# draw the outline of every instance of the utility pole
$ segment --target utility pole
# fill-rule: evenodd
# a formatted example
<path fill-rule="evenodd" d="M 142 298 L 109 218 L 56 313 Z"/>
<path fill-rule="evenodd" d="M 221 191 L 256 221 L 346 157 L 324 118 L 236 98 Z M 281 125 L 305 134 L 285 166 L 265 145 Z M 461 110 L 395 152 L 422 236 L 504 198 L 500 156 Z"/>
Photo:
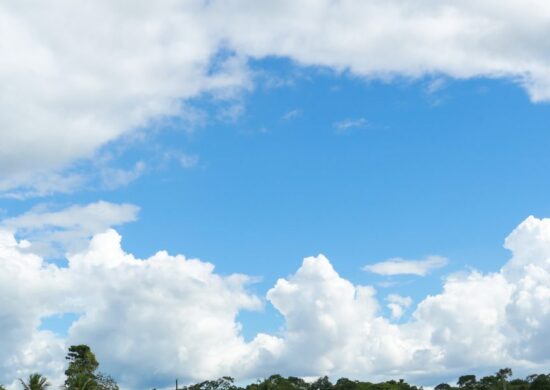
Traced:
<path fill-rule="evenodd" d="M 178 388 L 178 379 L 176 379 L 176 390 L 180 390 Z"/>

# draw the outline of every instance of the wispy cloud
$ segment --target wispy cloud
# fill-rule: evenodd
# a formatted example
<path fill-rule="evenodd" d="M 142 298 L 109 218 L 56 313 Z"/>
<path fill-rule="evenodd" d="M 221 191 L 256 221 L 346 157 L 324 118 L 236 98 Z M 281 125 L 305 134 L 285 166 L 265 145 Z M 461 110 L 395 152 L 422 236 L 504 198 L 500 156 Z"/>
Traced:
<path fill-rule="evenodd" d="M 287 121 L 288 121 L 300 116 L 301 114 L 301 110 L 297 109 L 293 109 L 285 113 L 281 118 L 282 120 Z"/>
<path fill-rule="evenodd" d="M 333 126 L 337 133 L 342 134 L 348 132 L 350 129 L 355 128 L 360 128 L 365 127 L 368 123 L 366 119 L 364 118 L 360 118 L 356 119 L 346 119 L 334 123 Z"/>
<path fill-rule="evenodd" d="M 23 214 L 0 221 L 0 229 L 6 229 L 16 232 L 19 237 L 29 241 L 28 250 L 48 257 L 54 257 L 62 255 L 67 251 L 71 252 L 80 249 L 85 246 L 88 239 L 94 234 L 102 232 L 114 226 L 120 225 L 137 220 L 140 207 L 130 204 L 118 204 L 102 201 L 85 205 L 73 205 L 67 208 L 57 209 L 45 204 L 41 204 Z"/>
<path fill-rule="evenodd" d="M 433 269 L 444 267 L 448 262 L 447 258 L 439 256 L 429 256 L 422 260 L 410 260 L 397 257 L 395 258 L 391 258 L 385 261 L 363 266 L 363 270 L 382 275 L 399 275 L 408 274 L 412 275 L 425 276 Z"/>

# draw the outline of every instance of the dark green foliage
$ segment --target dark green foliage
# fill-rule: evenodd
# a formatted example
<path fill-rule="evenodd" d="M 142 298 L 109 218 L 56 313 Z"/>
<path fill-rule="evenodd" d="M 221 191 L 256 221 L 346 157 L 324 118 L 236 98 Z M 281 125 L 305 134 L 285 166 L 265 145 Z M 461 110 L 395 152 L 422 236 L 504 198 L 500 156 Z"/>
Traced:
<path fill-rule="evenodd" d="M 43 375 L 36 373 L 34 373 L 29 375 L 28 379 L 26 382 L 21 379 L 19 379 L 24 389 L 25 390 L 46 390 L 50 385 L 46 377 L 42 376 Z"/>
<path fill-rule="evenodd" d="M 423 390 L 423 388 L 411 385 L 402 379 L 376 383 L 340 378 L 333 385 L 328 376 L 320 377 L 310 384 L 303 379 L 293 376 L 285 377 L 275 374 L 263 380 L 250 384 L 243 388 L 235 385 L 233 377 L 224 376 L 218 379 L 205 381 L 179 388 L 183 390 Z M 65 390 L 120 390 L 113 377 L 98 372 L 99 364 L 95 356 L 89 347 L 85 345 L 77 345 L 70 347 L 66 358 L 69 362 L 66 372 Z M 523 379 L 518 378 L 512 379 L 512 369 L 508 368 L 499 369 L 494 375 L 485 376 L 478 380 L 472 374 L 460 376 L 457 382 L 457 388 L 445 383 L 439 383 L 433 390 L 550 390 L 550 374 L 536 374 L 530 375 Z M 27 381 L 19 380 L 23 386 L 24 390 L 46 390 L 50 385 L 45 377 L 39 374 L 31 374 Z M 0 390 L 6 390 L 4 386 L 0 385 Z"/>
<path fill-rule="evenodd" d="M 189 386 L 183 389 L 194 390 L 237 390 L 237 388 L 234 384 L 234 379 L 230 377 L 226 376 L 215 380 L 205 381 L 200 383 Z"/>
<path fill-rule="evenodd" d="M 68 368 L 65 372 L 66 378 L 64 387 L 68 390 L 117 390 L 120 388 L 110 376 L 97 372 L 99 364 L 95 356 L 88 345 L 78 345 L 70 347 L 66 358 L 69 362 Z"/>
<path fill-rule="evenodd" d="M 457 382 L 458 387 L 460 388 L 469 389 L 473 389 L 475 386 L 477 382 L 476 381 L 476 376 L 474 375 L 462 375 L 464 376 L 460 376 Z"/>
<path fill-rule="evenodd" d="M 117 384 L 113 378 L 111 376 L 100 373 L 96 374 L 96 380 L 98 387 L 98 389 L 103 390 L 119 390 L 119 388 Z"/>
<path fill-rule="evenodd" d="M 481 378 L 476 387 L 480 390 L 484 390 L 499 389 L 501 388 L 499 379 L 495 376 L 486 376 L 482 378 Z"/>
<path fill-rule="evenodd" d="M 546 375 L 542 374 L 543 375 L 537 375 L 532 379 L 529 390 L 550 390 L 550 375 Z"/>
<path fill-rule="evenodd" d="M 95 356 L 88 345 L 75 345 L 70 347 L 66 358 L 69 362 L 68 368 L 65 372 L 66 377 L 65 384 L 65 388 L 69 390 L 87 390 L 96 388 L 95 372 L 99 366 Z"/>
<path fill-rule="evenodd" d="M 310 386 L 310 390 L 330 390 L 334 389 L 332 384 L 327 376 L 326 376 L 318 378 L 314 383 L 313 381 Z"/>

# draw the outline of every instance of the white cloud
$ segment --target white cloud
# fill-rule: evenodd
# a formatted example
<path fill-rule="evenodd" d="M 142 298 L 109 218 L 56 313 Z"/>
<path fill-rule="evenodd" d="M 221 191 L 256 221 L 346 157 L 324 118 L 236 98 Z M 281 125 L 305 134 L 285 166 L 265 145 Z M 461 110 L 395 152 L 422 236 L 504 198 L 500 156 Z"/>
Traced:
<path fill-rule="evenodd" d="M 247 58 L 286 57 L 302 65 L 323 66 L 367 78 L 419 77 L 433 74 L 457 78 L 486 77 L 511 79 L 524 87 L 534 101 L 550 100 L 550 51 L 544 38 L 550 34 L 550 7 L 545 0 L 467 1 L 449 1 L 413 3 L 398 1 L 289 1 L 190 1 L 185 3 L 169 0 L 151 2 L 71 1 L 45 1 L 31 5 L 15 0 L 1 2 L 0 11 L 0 104 L 3 108 L 0 117 L 0 173 L 4 179 L 0 183 L 4 191 L 22 186 L 34 187 L 40 181 L 39 188 L 26 194 L 43 194 L 53 191 L 55 187 L 44 188 L 44 176 L 61 173 L 69 164 L 94 156 L 99 148 L 125 134 L 171 116 L 186 116 L 185 100 L 210 92 L 218 99 L 232 99 L 238 90 L 250 87 L 252 77 L 247 69 Z M 64 184 L 62 189 L 73 188 L 77 183 Z"/>
<path fill-rule="evenodd" d="M 179 159 L 180 163 L 183 168 L 192 168 L 196 166 L 198 164 L 199 160 L 199 156 L 195 154 L 188 154 L 182 153 Z"/>
<path fill-rule="evenodd" d="M 135 221 L 140 208 L 131 204 L 117 204 L 101 201 L 83 206 L 75 205 L 63 209 L 53 210 L 46 205 L 40 205 L 21 215 L 3 220 L 0 225 L 5 229 L 17 232 L 18 236 L 25 239 L 24 243 L 31 243 L 23 249 L 49 257 L 63 255 L 65 251 L 71 252 L 85 248 L 90 237 L 95 234 L 102 232 L 111 227 Z"/>
<path fill-rule="evenodd" d="M 374 287 L 356 285 L 341 277 L 323 255 L 307 258 L 296 273 L 278 281 L 266 296 L 285 319 L 285 329 L 278 335 L 259 334 L 250 342 L 245 341 L 236 318 L 240 310 L 258 310 L 261 306 L 261 300 L 245 290 L 250 279 L 243 275 L 222 276 L 215 273 L 213 264 L 160 252 L 147 259 L 138 259 L 120 248 L 120 236 L 113 229 L 94 236 L 87 248 L 69 256 L 67 268 L 46 263 L 42 258 L 25 252 L 9 232 L 0 234 L 0 330 L 0 381 L 5 383 L 36 369 L 59 381 L 62 376 L 63 354 L 68 344 L 86 342 L 96 351 L 105 371 L 113 373 L 128 388 L 150 387 L 167 383 L 175 377 L 195 380 L 229 374 L 241 379 L 259 377 L 275 372 L 309 376 L 325 374 L 368 378 L 375 380 L 398 376 L 415 381 L 427 381 L 436 371 L 443 381 L 461 372 L 487 372 L 502 366 L 512 366 L 519 375 L 543 369 L 550 361 L 548 342 L 550 323 L 550 220 L 530 217 L 516 228 L 506 240 L 506 247 L 512 251 L 512 258 L 500 271 L 484 274 L 474 271 L 449 276 L 444 282 L 442 292 L 422 299 L 405 322 L 393 323 L 383 316 Z M 39 328 L 40 318 L 69 311 L 80 314 L 65 338 Z M 385 300 L 403 309 L 412 306 L 411 298 L 390 294 Z"/>
<path fill-rule="evenodd" d="M 334 123 L 333 126 L 339 134 L 340 133 L 345 133 L 351 129 L 354 128 L 360 128 L 366 126 L 368 122 L 364 118 L 361 118 L 357 119 L 347 119 L 337 122 Z"/>
<path fill-rule="evenodd" d="M 177 116 L 185 112 L 180 101 L 205 92 L 217 93 L 220 98 L 230 98 L 228 91 L 248 85 L 245 63 L 233 57 L 214 60 L 212 56 L 220 49 L 220 37 L 205 25 L 204 7 L 201 2 L 182 3 L 164 0 L 154 4 L 130 2 L 114 4 L 108 1 L 93 2 L 46 2 L 31 6 L 13 0 L 0 5 L 0 81 L 4 86 L 0 94 L 0 103 L 3 108 L 0 117 L 0 132 L 2 139 L 0 150 L 0 172 L 3 176 L 24 177 L 37 172 L 43 174 L 60 169 L 80 158 L 92 157 L 99 147 L 129 131 L 143 127 L 165 116 Z"/>
<path fill-rule="evenodd" d="M 446 258 L 439 256 L 429 256 L 423 260 L 409 260 L 396 257 L 397 258 L 391 258 L 385 261 L 364 266 L 362 270 L 382 275 L 396 275 L 409 274 L 421 276 L 425 276 L 433 269 L 444 267 L 449 262 Z"/>
<path fill-rule="evenodd" d="M 65 348 L 72 343 L 90 343 L 105 367 L 131 388 L 141 387 L 150 380 L 166 383 L 171 382 L 175 375 L 191 379 L 213 377 L 231 372 L 246 373 L 248 360 L 253 358 L 252 347 L 257 354 L 269 340 L 267 336 L 258 338 L 253 344 L 247 344 L 240 335 L 240 326 L 235 319 L 240 310 L 258 310 L 261 306 L 260 300 L 244 290 L 249 280 L 246 276 L 236 274 L 223 277 L 214 273 L 214 266 L 208 263 L 160 252 L 145 260 L 136 259 L 120 249 L 120 237 L 113 229 L 94 237 L 86 250 L 69 257 L 69 266 L 65 268 L 49 265 L 35 255 L 21 253 L 16 242 L 10 234 L 4 232 L 0 237 L 0 286 L 1 294 L 0 339 L 2 343 L 0 373 L 0 383 L 7 383 L 30 372 L 39 371 L 56 380 L 62 376 Z M 47 331 L 38 330 L 40 319 L 53 314 L 71 312 L 82 314 L 71 327 L 67 339 L 62 339 Z"/>
<path fill-rule="evenodd" d="M 124 187 L 141 176 L 145 172 L 146 168 L 146 164 L 142 161 L 138 161 L 131 169 L 126 169 L 107 167 L 101 168 L 99 174 L 100 182 L 103 188 L 108 189 L 115 189 L 120 187 Z"/>
<path fill-rule="evenodd" d="M 297 109 L 293 109 L 285 113 L 281 118 L 282 120 L 287 121 L 291 120 L 300 116 L 301 114 L 301 110 Z"/>
<path fill-rule="evenodd" d="M 398 319 L 402 317 L 405 311 L 412 303 L 412 298 L 407 296 L 408 297 L 401 296 L 397 294 L 391 294 L 386 297 L 386 301 L 389 303 L 386 306 L 390 309 L 392 318 L 394 319 Z"/>

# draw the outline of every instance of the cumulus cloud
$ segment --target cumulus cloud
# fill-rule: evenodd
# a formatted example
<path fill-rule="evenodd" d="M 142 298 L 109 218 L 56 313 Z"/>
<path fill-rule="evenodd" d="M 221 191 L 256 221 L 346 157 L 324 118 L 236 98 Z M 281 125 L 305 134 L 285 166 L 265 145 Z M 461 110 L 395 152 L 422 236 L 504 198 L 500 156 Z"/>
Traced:
<path fill-rule="evenodd" d="M 550 322 L 550 220 L 530 217 L 519 225 L 505 241 L 513 257 L 501 270 L 485 274 L 469 271 L 448 276 L 444 281 L 442 292 L 422 299 L 405 322 L 395 323 L 383 315 L 373 286 L 355 285 L 338 274 L 324 255 L 307 258 L 295 273 L 279 280 L 267 293 L 266 299 L 284 318 L 284 329 L 276 335 L 259 333 L 251 342 L 242 337 L 242 326 L 235 320 L 241 310 L 261 309 L 261 299 L 246 290 L 251 278 L 244 275 L 218 275 L 212 264 L 161 251 L 147 259 L 139 259 L 121 249 L 119 234 L 112 230 L 95 235 L 86 248 L 69 256 L 66 268 L 49 264 L 39 256 L 25 252 L 11 233 L 0 233 L 0 337 L 3 347 L 0 353 L 0 383 L 36 370 L 61 380 L 64 349 L 72 343 L 88 343 L 96 352 L 106 371 L 112 372 L 127 388 L 145 388 L 169 382 L 176 376 L 190 381 L 230 374 L 240 379 L 261 377 L 274 372 L 308 376 L 328 374 L 383 379 L 397 375 L 423 384 L 436 373 L 444 380 L 467 371 L 492 370 L 505 365 L 513 366 L 519 374 L 544 369 L 550 361 L 548 342 Z M 78 313 L 66 338 L 39 328 L 41 318 L 60 313 Z M 410 298 L 391 294 L 384 299 L 395 306 L 393 320 L 412 304 Z"/>
<path fill-rule="evenodd" d="M 366 78 L 420 77 L 433 74 L 456 78 L 485 77 L 510 79 L 524 87 L 534 101 L 550 100 L 550 51 L 544 38 L 550 34 L 550 6 L 543 0 L 470 1 L 408 2 L 396 1 L 289 1 L 196 1 L 114 2 L 44 1 L 33 5 L 18 1 L 4 1 L 0 7 L 0 104 L 3 108 L 0 117 L 0 175 L 0 190 L 7 191 L 20 186 L 32 188 L 25 193 L 38 195 L 54 191 L 57 186 L 44 187 L 48 181 L 40 178 L 58 175 L 70 164 L 93 156 L 99 148 L 129 132 L 144 128 L 167 117 L 186 117 L 185 101 L 209 92 L 218 99 L 231 100 L 237 91 L 250 87 L 252 77 L 247 68 L 248 59 L 275 56 L 289 58 L 299 65 L 321 66 Z M 59 188 L 68 192 L 79 184 L 72 180 Z"/>
<path fill-rule="evenodd" d="M 18 243 L 8 232 L 0 236 L 0 262 L 1 308 L 0 325 L 2 346 L 1 357 L 0 382 L 6 383 L 16 377 L 38 370 L 57 380 L 62 375 L 64 349 L 72 343 L 89 343 L 97 353 L 101 362 L 127 386 L 139 388 L 151 380 L 166 384 L 176 375 L 190 379 L 212 377 L 230 372 L 243 372 L 247 367 L 246 362 L 254 356 L 249 350 L 261 351 L 263 343 L 269 343 L 269 337 L 261 337 L 251 344 L 246 344 L 240 333 L 240 327 L 235 318 L 240 310 L 258 310 L 262 302 L 244 289 L 250 278 L 236 274 L 224 276 L 217 275 L 212 264 L 180 256 L 171 256 L 162 251 L 147 259 L 137 259 L 120 248 L 121 237 L 112 229 L 93 237 L 87 249 L 69 257 L 69 265 L 64 268 L 45 263 L 42 258 L 32 254 L 21 253 Z M 38 330 L 40 319 L 53 313 L 79 313 L 79 318 L 72 325 L 65 340 L 47 331 Z"/>
<path fill-rule="evenodd" d="M 399 258 L 391 258 L 385 261 L 364 266 L 362 270 L 382 275 L 396 275 L 409 274 L 421 276 L 425 276 L 433 269 L 444 267 L 449 261 L 445 258 L 440 256 L 429 256 L 423 260 L 410 260 Z"/>

